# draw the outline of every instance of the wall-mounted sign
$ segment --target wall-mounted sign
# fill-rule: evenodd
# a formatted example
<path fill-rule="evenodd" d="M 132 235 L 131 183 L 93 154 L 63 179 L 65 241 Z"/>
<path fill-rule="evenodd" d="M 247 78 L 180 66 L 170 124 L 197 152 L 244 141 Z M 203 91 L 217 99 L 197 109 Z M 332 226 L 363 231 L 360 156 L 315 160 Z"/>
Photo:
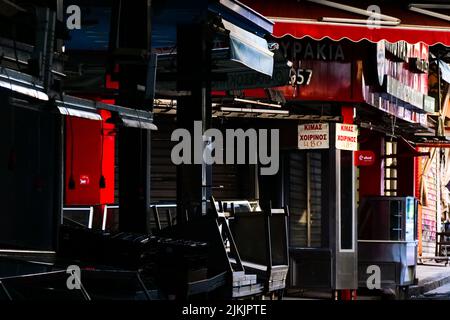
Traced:
<path fill-rule="evenodd" d="M 303 124 L 298 126 L 298 149 L 329 149 L 329 123 L 313 123 L 311 124 Z"/>
<path fill-rule="evenodd" d="M 410 57 L 409 60 L 410 68 L 412 72 L 427 73 L 428 73 L 429 68 L 429 64 L 428 60 L 422 59 L 415 57 Z"/>
<path fill-rule="evenodd" d="M 377 44 L 377 70 L 379 85 L 382 86 L 383 84 L 385 72 L 385 59 L 386 61 L 385 53 L 386 49 L 385 45 L 385 41 L 379 41 Z"/>
<path fill-rule="evenodd" d="M 424 94 L 401 82 L 391 76 L 387 75 L 386 78 L 386 92 L 390 95 L 396 98 L 401 100 L 406 103 L 420 109 L 423 109 L 424 98 Z"/>
<path fill-rule="evenodd" d="M 355 162 L 355 166 L 370 166 L 374 164 L 375 160 L 375 154 L 373 151 L 367 150 L 361 150 L 359 151 L 355 151 L 354 156 Z"/>
<path fill-rule="evenodd" d="M 222 91 L 223 90 L 237 90 L 257 88 L 268 88 L 289 85 L 289 78 L 288 78 L 290 70 L 286 63 L 275 63 L 272 77 L 253 71 L 248 71 L 228 72 L 225 80 L 216 80 L 212 82 L 212 90 Z M 171 90 L 176 90 L 176 81 L 171 81 L 170 86 Z M 162 85 L 157 83 L 158 89 L 168 89 Z"/>
<path fill-rule="evenodd" d="M 336 142 L 335 140 L 336 149 L 352 151 L 356 151 L 358 146 L 357 141 L 358 133 L 358 129 L 356 125 L 345 124 L 341 124 L 337 123 L 336 126 Z"/>
<path fill-rule="evenodd" d="M 280 51 L 284 54 L 284 56 L 290 60 L 312 60 L 335 61 L 344 61 L 346 58 L 343 46 L 339 43 L 330 42 L 324 41 L 286 40 L 279 40 L 280 47 Z"/>
<path fill-rule="evenodd" d="M 386 51 L 390 53 L 395 59 L 400 61 L 407 62 L 408 60 L 408 43 L 405 41 L 399 41 L 395 43 L 391 43 L 387 42 L 385 43 L 386 49 Z"/>
<path fill-rule="evenodd" d="M 424 95 L 424 100 L 423 104 L 424 108 L 424 111 L 432 113 L 434 113 L 436 109 L 436 102 L 435 98 L 434 98 L 430 96 Z"/>
<path fill-rule="evenodd" d="M 289 84 L 294 87 L 300 85 L 309 85 L 312 77 L 313 71 L 310 69 L 306 69 L 298 68 L 296 70 L 293 66 L 290 70 L 289 75 Z"/>
<path fill-rule="evenodd" d="M 89 185 L 90 183 L 90 179 L 88 175 L 81 175 L 80 178 L 80 185 Z"/>

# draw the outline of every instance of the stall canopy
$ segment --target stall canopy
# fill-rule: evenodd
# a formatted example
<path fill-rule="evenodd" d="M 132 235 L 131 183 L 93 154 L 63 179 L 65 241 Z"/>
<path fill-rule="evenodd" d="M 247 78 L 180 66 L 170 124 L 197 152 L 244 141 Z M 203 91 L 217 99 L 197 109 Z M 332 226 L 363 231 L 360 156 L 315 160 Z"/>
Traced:
<path fill-rule="evenodd" d="M 214 15 L 221 18 L 223 26 L 228 34 L 229 52 L 228 60 L 232 62 L 237 62 L 246 67 L 268 76 L 272 76 L 274 63 L 273 60 L 273 53 L 268 49 L 269 45 L 263 37 L 273 32 L 273 23 L 261 15 L 239 2 L 234 0 L 202 0 L 190 1 L 170 0 L 164 2 L 164 6 L 158 6 L 156 2 L 153 7 L 152 26 L 152 47 L 161 50 L 160 52 L 176 52 L 176 31 L 178 26 L 182 25 L 191 24 L 197 21 L 201 21 L 206 16 Z"/>
<path fill-rule="evenodd" d="M 103 120 L 98 110 L 106 110 L 111 111 L 113 121 L 120 126 L 131 127 L 153 130 L 157 130 L 157 128 L 153 123 L 153 115 L 150 111 L 140 110 L 102 103 L 97 101 L 84 99 L 68 95 L 61 92 L 53 92 L 45 93 L 42 86 L 37 79 L 29 75 L 6 68 L 0 68 L 0 91 L 5 92 L 10 98 L 13 105 L 39 111 L 44 111 L 57 112 L 63 115 L 98 121 Z"/>
<path fill-rule="evenodd" d="M 320 40 L 326 38 L 336 41 L 347 39 L 354 42 L 366 40 L 373 42 L 384 40 L 392 43 L 400 41 L 405 41 L 412 44 L 422 42 L 429 45 L 442 44 L 450 47 L 450 8 L 449 4 L 433 5 L 412 3 L 402 0 L 393 2 L 381 1 L 358 1 L 338 0 L 334 1 L 320 0 L 306 0 L 300 1 L 278 0 L 275 7 L 273 2 L 267 1 L 245 0 L 245 3 L 251 6 L 275 22 L 273 36 L 277 38 L 288 36 L 299 38 L 309 37 L 315 40 Z M 376 11 L 381 15 L 375 16 Z"/>
<path fill-rule="evenodd" d="M 82 118 L 92 120 L 101 121 L 102 119 L 101 115 L 97 113 L 97 109 L 94 101 L 87 100 L 65 95 L 61 95 L 55 102 L 59 112 L 63 115 Z"/>
<path fill-rule="evenodd" d="M 0 68 L 0 88 L 7 91 L 10 91 L 18 95 L 22 95 L 42 101 L 48 101 L 49 99 L 48 95 L 44 91 L 43 86 L 35 79 L 32 76 L 9 69 L 4 68 Z"/>
<path fill-rule="evenodd" d="M 274 63 L 273 54 L 268 48 L 268 44 L 266 40 L 231 23 L 225 20 L 222 20 L 225 28 L 229 31 L 230 59 L 240 63 L 254 70 L 272 77 Z"/>
<path fill-rule="evenodd" d="M 103 120 L 98 110 L 106 110 L 111 112 L 112 116 L 107 121 L 112 122 L 120 126 L 152 130 L 157 130 L 157 126 L 153 124 L 153 114 L 149 111 L 133 109 L 115 105 L 106 104 L 98 101 L 88 100 L 66 95 L 64 95 L 59 98 L 55 102 L 61 114 L 65 115 L 93 120 Z"/>

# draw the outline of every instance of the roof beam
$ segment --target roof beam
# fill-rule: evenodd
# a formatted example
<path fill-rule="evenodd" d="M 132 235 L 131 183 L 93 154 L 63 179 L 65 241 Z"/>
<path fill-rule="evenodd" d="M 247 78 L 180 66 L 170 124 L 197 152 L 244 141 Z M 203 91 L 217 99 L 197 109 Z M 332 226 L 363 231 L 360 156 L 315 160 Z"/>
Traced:
<path fill-rule="evenodd" d="M 365 16 L 371 19 L 349 19 L 330 17 L 321 17 L 320 20 L 326 22 L 349 23 L 361 24 L 372 25 L 388 25 L 395 26 L 400 24 L 401 20 L 397 18 L 372 11 L 370 11 L 367 9 L 363 9 L 326 0 L 307 0 L 310 2 L 330 7 L 352 13 Z"/>
<path fill-rule="evenodd" d="M 450 22 L 450 15 L 443 14 L 432 11 L 426 9 L 450 9 L 450 5 L 432 4 L 410 4 L 409 6 L 409 10 L 412 11 L 425 15 L 444 20 Z"/>

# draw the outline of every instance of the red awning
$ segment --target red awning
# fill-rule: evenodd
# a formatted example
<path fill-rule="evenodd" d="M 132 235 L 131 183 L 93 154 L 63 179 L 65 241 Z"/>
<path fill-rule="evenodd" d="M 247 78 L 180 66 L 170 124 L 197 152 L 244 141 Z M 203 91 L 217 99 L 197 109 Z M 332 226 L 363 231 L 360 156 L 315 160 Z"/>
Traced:
<path fill-rule="evenodd" d="M 434 45 L 439 43 L 450 47 L 450 29 L 444 28 L 440 29 L 436 28 L 426 28 L 415 26 L 408 26 L 382 27 L 378 29 L 370 29 L 366 26 L 310 21 L 290 21 L 274 18 L 275 23 L 274 27 L 273 36 L 279 38 L 286 36 L 291 36 L 295 38 L 300 38 L 309 37 L 315 40 L 319 40 L 326 38 L 336 41 L 347 39 L 354 42 L 365 40 L 376 42 L 383 40 L 393 43 L 400 41 L 405 41 L 412 44 L 423 42 L 429 45 Z"/>
<path fill-rule="evenodd" d="M 450 47 L 450 23 L 444 19 L 435 17 L 410 10 L 409 6 L 413 1 L 401 0 L 389 2 L 380 0 L 361 0 L 357 2 L 349 0 L 331 0 L 341 6 L 351 6 L 357 10 L 366 10 L 369 6 L 376 5 L 380 8 L 380 13 L 398 21 L 398 25 L 386 23 L 377 28 L 371 28 L 363 22 L 368 20 L 367 16 L 317 3 L 318 0 L 301 1 L 289 0 L 266 1 L 254 0 L 241 0 L 245 3 L 275 22 L 273 36 L 279 38 L 290 35 L 295 38 L 302 38 L 309 37 L 315 40 L 327 38 L 337 41 L 344 39 L 348 39 L 354 42 L 366 40 L 373 42 L 377 42 L 381 40 L 386 40 L 392 43 L 403 40 L 411 44 L 422 42 L 429 45 L 442 44 Z M 437 14 L 444 16 L 450 15 L 450 10 L 430 9 Z M 361 23 L 348 23 L 348 20 L 359 20 Z M 331 18 L 339 21 L 322 21 Z"/>

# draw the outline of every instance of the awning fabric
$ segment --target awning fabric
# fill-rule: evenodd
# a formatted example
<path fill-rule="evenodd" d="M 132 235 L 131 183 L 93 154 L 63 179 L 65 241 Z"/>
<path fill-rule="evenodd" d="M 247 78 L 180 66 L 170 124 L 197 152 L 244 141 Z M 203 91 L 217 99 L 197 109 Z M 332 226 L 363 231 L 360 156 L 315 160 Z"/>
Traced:
<path fill-rule="evenodd" d="M 62 115 L 75 117 L 98 121 L 102 120 L 99 109 L 109 110 L 118 116 L 120 124 L 129 127 L 133 127 L 152 130 L 157 130 L 157 128 L 153 123 L 153 116 L 152 112 L 143 110 L 137 110 L 114 105 L 105 104 L 97 101 L 84 99 L 54 92 L 47 95 L 44 91 L 43 87 L 39 84 L 38 80 L 29 75 L 9 69 L 3 68 L 0 71 L 0 89 L 4 89 L 12 92 L 34 98 L 41 101 L 50 102 L 45 106 L 51 106 L 54 111 L 55 109 Z M 49 95 L 56 98 L 50 101 Z"/>
<path fill-rule="evenodd" d="M 36 79 L 29 75 L 5 68 L 0 68 L 0 88 L 3 88 L 7 90 L 43 101 L 48 101 L 49 99 L 48 95 L 44 91 L 43 87 L 38 83 L 37 79 Z"/>
<path fill-rule="evenodd" d="M 142 114 L 138 111 L 137 110 L 135 114 L 129 113 L 119 112 L 119 115 L 121 120 L 121 124 L 125 127 L 129 127 L 142 129 L 153 130 L 158 130 L 157 125 L 153 124 L 152 119 L 150 119 L 144 114 Z"/>
<path fill-rule="evenodd" d="M 412 44 L 423 42 L 429 45 L 442 44 L 450 47 L 450 28 L 434 29 L 419 27 L 400 26 L 390 27 L 384 26 L 377 29 L 371 29 L 363 25 L 353 25 L 337 23 L 330 23 L 314 21 L 290 21 L 274 18 L 275 23 L 273 36 L 279 38 L 286 36 L 291 36 L 298 39 L 302 38 L 309 37 L 315 40 L 320 40 L 326 38 L 336 41 L 347 39 L 354 42 L 359 42 L 365 40 L 372 42 L 377 42 L 384 40 L 393 43 L 400 41 L 405 41 Z"/>
<path fill-rule="evenodd" d="M 107 110 L 111 112 L 116 123 L 116 124 L 120 126 L 137 128 L 151 130 L 158 130 L 157 126 L 153 124 L 153 113 L 149 111 L 144 110 L 140 110 L 128 108 L 116 105 L 112 105 L 99 102 L 96 102 L 97 109 Z"/>
<path fill-rule="evenodd" d="M 274 64 L 273 53 L 268 48 L 268 44 L 266 40 L 239 27 L 223 19 L 222 21 L 225 28 L 231 33 L 229 34 L 230 40 L 230 59 L 240 63 L 254 70 L 272 77 Z"/>
<path fill-rule="evenodd" d="M 273 35 L 277 38 L 291 35 L 295 38 L 302 38 L 309 37 L 315 40 L 320 40 L 326 38 L 336 41 L 347 39 L 354 42 L 366 41 L 377 42 L 384 40 L 393 43 L 400 41 L 405 41 L 411 44 L 422 42 L 429 45 L 442 44 L 450 47 L 450 22 L 444 18 L 441 19 L 411 10 L 410 5 L 415 1 L 353 0 L 334 0 L 330 1 L 308 0 L 297 1 L 289 0 L 266 1 L 254 0 L 242 0 L 247 5 L 256 10 L 274 22 Z M 391 24 L 386 23 L 382 19 L 379 25 L 371 26 L 366 23 L 371 18 L 366 14 L 370 11 L 369 7 L 378 7 L 380 14 L 391 17 Z M 436 13 L 440 13 L 443 17 L 448 16 L 448 9 L 430 9 Z M 332 20 L 336 21 L 324 21 L 324 19 Z"/>
<path fill-rule="evenodd" d="M 98 121 L 101 121 L 102 119 L 101 115 L 97 111 L 97 109 L 94 101 L 82 99 L 70 96 L 64 95 L 61 100 L 57 99 L 56 101 L 56 105 L 60 113 L 63 115 L 81 118 Z"/>
<path fill-rule="evenodd" d="M 71 96 L 64 95 L 62 100 L 57 100 L 56 103 L 57 107 L 61 114 L 76 117 L 92 120 L 101 121 L 102 117 L 99 113 L 100 109 L 111 111 L 114 118 L 119 126 L 130 127 L 152 130 L 158 130 L 157 126 L 153 124 L 153 116 L 152 112 L 143 110 L 138 110 L 104 103 L 96 101 L 83 99 Z"/>

